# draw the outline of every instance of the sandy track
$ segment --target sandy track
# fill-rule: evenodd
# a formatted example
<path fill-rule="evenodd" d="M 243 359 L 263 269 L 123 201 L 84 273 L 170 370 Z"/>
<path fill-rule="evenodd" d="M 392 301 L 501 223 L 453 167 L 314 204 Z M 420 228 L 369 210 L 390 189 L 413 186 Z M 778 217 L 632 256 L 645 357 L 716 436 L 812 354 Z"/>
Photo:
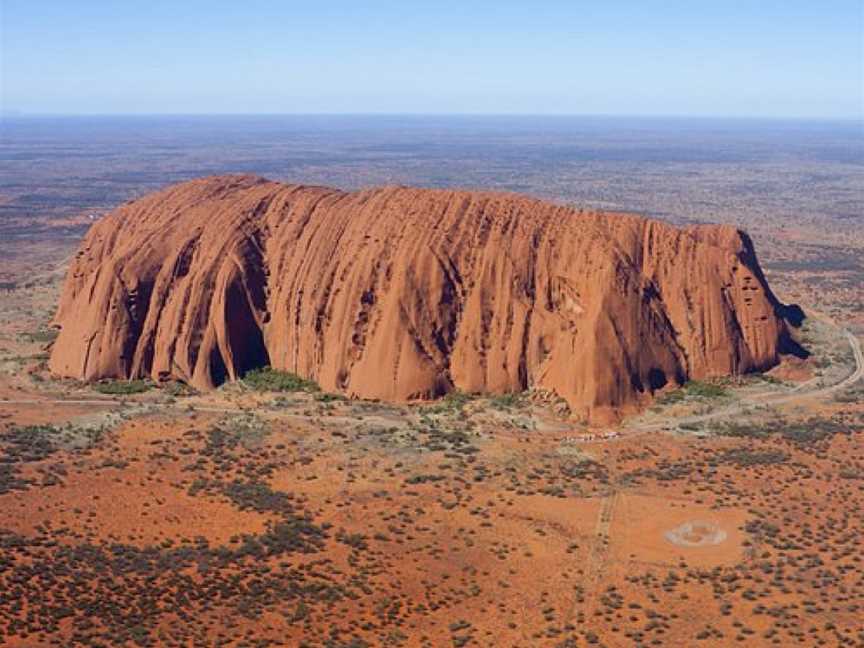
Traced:
<path fill-rule="evenodd" d="M 808 399 L 822 399 L 832 396 L 856 383 L 864 377 L 864 352 L 858 339 L 849 330 L 841 329 L 842 333 L 850 345 L 856 365 L 853 371 L 845 378 L 831 385 L 807 388 L 805 384 L 792 391 L 772 391 L 750 396 L 730 405 L 705 414 L 687 416 L 663 422 L 639 424 L 625 429 L 624 431 L 629 437 L 636 433 L 666 429 L 676 426 L 696 424 L 740 414 L 749 408 L 764 405 L 778 405 Z"/>

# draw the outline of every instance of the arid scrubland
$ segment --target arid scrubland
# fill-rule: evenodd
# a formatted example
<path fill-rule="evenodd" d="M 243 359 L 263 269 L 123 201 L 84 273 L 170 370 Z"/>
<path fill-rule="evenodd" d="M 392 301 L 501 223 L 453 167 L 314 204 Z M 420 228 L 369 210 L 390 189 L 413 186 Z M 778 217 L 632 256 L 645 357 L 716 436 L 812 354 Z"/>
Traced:
<path fill-rule="evenodd" d="M 264 148 L 259 132 L 225 149 L 212 140 L 213 128 L 194 124 L 176 150 L 157 142 L 168 125 L 149 125 L 132 134 L 71 135 L 65 158 L 33 131 L 3 141 L 0 261 L 0 644 L 15 646 L 221 645 L 356 648 L 367 646 L 861 646 L 864 586 L 861 552 L 864 541 L 864 391 L 854 350 L 864 324 L 860 163 L 840 136 L 739 133 L 739 144 L 720 154 L 709 133 L 689 133 L 657 150 L 648 140 L 595 140 L 572 129 L 519 128 L 407 130 L 401 148 L 360 127 L 338 147 L 318 131 L 297 132 Z M 637 209 L 678 222 L 729 221 L 750 231 L 772 286 L 784 302 L 798 302 L 808 316 L 794 335 L 809 352 L 766 373 L 670 386 L 649 408 L 613 427 L 590 427 L 571 418 L 565 402 L 541 390 L 501 395 L 454 393 L 436 401 L 400 404 L 347 399 L 289 374 L 263 369 L 211 392 L 200 393 L 180 383 L 56 380 L 46 367 L 60 282 L 85 225 L 116 203 L 179 178 L 225 170 L 349 187 L 387 182 L 510 189 L 598 208 Z M 142 154 L 118 154 L 137 138 Z"/>

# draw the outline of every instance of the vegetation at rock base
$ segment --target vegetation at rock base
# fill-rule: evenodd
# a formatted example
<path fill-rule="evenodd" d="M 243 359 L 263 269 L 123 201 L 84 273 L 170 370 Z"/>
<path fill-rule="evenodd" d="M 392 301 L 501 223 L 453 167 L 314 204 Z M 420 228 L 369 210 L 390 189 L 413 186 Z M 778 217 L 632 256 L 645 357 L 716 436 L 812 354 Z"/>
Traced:
<path fill-rule="evenodd" d="M 150 390 L 154 386 L 150 381 L 135 379 L 137 380 L 119 380 L 101 381 L 94 384 L 93 387 L 98 392 L 109 395 L 128 395 L 142 393 Z"/>
<path fill-rule="evenodd" d="M 270 367 L 264 367 L 249 371 L 243 377 L 243 383 L 248 387 L 257 391 L 286 392 L 317 392 L 321 389 L 315 382 L 301 377 L 293 373 L 277 370 Z"/>

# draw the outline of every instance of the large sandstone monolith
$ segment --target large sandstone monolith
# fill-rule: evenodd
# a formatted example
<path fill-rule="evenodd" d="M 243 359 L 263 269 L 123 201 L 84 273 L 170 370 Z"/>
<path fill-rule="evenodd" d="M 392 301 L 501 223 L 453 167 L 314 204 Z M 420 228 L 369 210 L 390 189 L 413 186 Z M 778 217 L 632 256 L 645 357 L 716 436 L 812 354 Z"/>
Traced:
<path fill-rule="evenodd" d="M 287 185 L 247 176 L 226 176 L 186 182 L 123 205 L 92 227 L 70 267 L 55 321 L 61 328 L 49 361 L 53 373 L 84 379 L 147 377 L 180 380 L 205 390 L 265 363 L 315 380 L 325 389 L 360 397 L 393 400 L 433 398 L 455 388 L 468 392 L 503 392 L 542 387 L 565 398 L 574 412 L 597 421 L 634 410 L 665 384 L 763 369 L 774 365 L 787 331 L 780 305 L 766 284 L 747 236 L 728 226 L 677 227 L 639 216 L 578 210 L 511 194 L 390 187 L 349 193 L 328 188 Z"/>

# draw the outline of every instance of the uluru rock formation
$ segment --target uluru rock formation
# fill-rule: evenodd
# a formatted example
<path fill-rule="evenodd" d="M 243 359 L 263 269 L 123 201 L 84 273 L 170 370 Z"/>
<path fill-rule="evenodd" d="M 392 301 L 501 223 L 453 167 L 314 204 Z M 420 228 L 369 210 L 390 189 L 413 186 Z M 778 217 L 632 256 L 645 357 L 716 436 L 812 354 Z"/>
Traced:
<path fill-rule="evenodd" d="M 787 333 L 782 306 L 767 287 L 748 236 L 729 226 L 700 226 L 684 228 L 633 215 L 583 211 L 512 194 L 389 187 L 348 193 L 330 188 L 288 185 L 248 176 L 221 176 L 186 182 L 124 205 L 91 227 L 69 270 L 55 322 L 61 328 L 49 361 L 53 373 L 83 379 L 150 377 L 156 380 L 177 379 L 205 390 L 265 363 L 315 380 L 325 389 L 360 397 L 399 400 L 435 397 L 455 388 L 468 392 L 506 392 L 541 387 L 565 398 L 574 412 L 595 421 L 633 410 L 666 383 L 760 370 L 774 365 Z"/>

